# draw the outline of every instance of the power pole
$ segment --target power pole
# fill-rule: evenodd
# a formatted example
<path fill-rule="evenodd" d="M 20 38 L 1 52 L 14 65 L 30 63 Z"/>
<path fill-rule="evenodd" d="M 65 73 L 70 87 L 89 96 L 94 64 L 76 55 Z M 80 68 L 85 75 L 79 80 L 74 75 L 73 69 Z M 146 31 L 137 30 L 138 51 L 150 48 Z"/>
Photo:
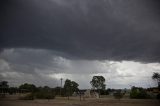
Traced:
<path fill-rule="evenodd" d="M 61 79 L 61 83 L 60 92 L 60 96 L 62 96 L 62 81 L 63 79 L 61 77 L 60 81 Z"/>

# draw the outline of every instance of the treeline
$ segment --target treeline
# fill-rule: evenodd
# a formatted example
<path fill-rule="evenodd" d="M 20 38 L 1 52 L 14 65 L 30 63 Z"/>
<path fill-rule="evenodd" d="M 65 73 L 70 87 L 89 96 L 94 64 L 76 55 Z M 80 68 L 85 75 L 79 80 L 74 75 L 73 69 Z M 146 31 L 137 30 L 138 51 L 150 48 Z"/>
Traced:
<path fill-rule="evenodd" d="M 51 88 L 47 86 L 41 87 L 36 87 L 36 86 L 32 84 L 28 84 L 26 83 L 22 85 L 18 88 L 21 90 L 25 90 L 25 93 L 29 93 L 23 97 L 19 98 L 21 99 L 30 100 L 36 99 L 34 98 L 39 99 L 49 99 L 47 100 L 52 99 L 56 98 L 55 97 L 55 92 L 54 88 Z"/>
<path fill-rule="evenodd" d="M 36 98 L 41 99 L 53 99 L 56 97 L 54 96 L 59 96 L 68 97 L 68 98 L 74 94 L 74 93 L 81 96 L 85 94 L 83 93 L 87 90 L 81 90 L 77 87 L 79 87 L 79 85 L 77 82 L 66 79 L 63 88 L 62 85 L 59 87 L 51 88 L 47 86 L 39 87 L 33 84 L 29 84 L 27 83 L 23 84 L 18 87 L 9 87 L 8 83 L 9 82 L 5 81 L 0 82 L 0 97 L 5 97 L 5 94 L 9 94 L 11 95 L 17 93 L 23 93 L 28 94 L 23 98 L 20 99 L 32 99 Z M 106 89 L 105 80 L 106 79 L 102 76 L 93 76 L 92 80 L 90 82 L 92 88 L 91 92 L 96 92 L 100 95 L 112 95 L 116 98 L 122 98 L 125 94 L 127 89 Z M 137 99 L 143 99 L 152 98 L 152 92 L 149 91 L 153 90 L 153 88 L 149 89 L 139 88 L 141 87 L 135 87 L 133 86 L 129 92 L 130 98 Z M 153 73 L 152 79 L 156 81 L 158 85 L 154 90 L 158 90 L 158 92 L 156 94 L 156 95 L 159 100 L 160 96 L 160 74 L 158 73 Z M 153 97 L 155 95 L 154 93 Z"/>
<path fill-rule="evenodd" d="M 5 97 L 6 94 L 10 94 L 10 95 L 18 93 L 21 93 L 26 94 L 25 96 L 20 98 L 21 99 L 27 99 L 31 100 L 35 98 L 40 99 L 53 99 L 56 97 L 54 96 L 59 96 L 68 97 L 69 100 L 69 96 L 70 96 L 75 92 L 79 92 L 78 86 L 80 85 L 74 81 L 72 81 L 68 79 L 65 82 L 64 87 L 58 87 L 52 88 L 47 86 L 43 86 L 42 88 L 42 86 L 38 87 L 37 86 L 33 84 L 25 83 L 21 85 L 18 87 L 9 87 L 8 83 L 9 82 L 5 81 L 0 82 L 0 97 Z"/>

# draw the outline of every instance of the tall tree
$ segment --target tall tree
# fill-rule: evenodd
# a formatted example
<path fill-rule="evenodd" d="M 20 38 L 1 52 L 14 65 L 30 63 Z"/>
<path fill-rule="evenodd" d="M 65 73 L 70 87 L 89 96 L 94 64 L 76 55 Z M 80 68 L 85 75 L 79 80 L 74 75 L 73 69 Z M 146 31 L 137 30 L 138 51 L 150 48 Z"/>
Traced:
<path fill-rule="evenodd" d="M 3 97 L 5 97 L 5 93 L 9 92 L 8 91 L 9 86 L 7 81 L 3 81 L 1 82 L 0 83 L 0 93 L 4 93 Z"/>
<path fill-rule="evenodd" d="M 68 97 L 69 100 L 69 96 L 73 94 L 73 92 L 77 92 L 78 90 L 78 85 L 79 87 L 78 83 L 77 83 L 74 81 L 72 81 L 68 79 L 66 79 L 64 86 L 65 92 L 66 90 L 66 94 Z"/>
<path fill-rule="evenodd" d="M 71 84 L 72 90 L 73 92 L 77 92 L 78 90 L 78 88 L 79 84 L 74 81 L 72 81 Z"/>
<path fill-rule="evenodd" d="M 19 89 L 23 89 L 28 91 L 29 92 L 35 92 L 37 90 L 35 85 L 34 84 L 30 84 L 26 83 L 21 85 L 20 84 Z"/>
<path fill-rule="evenodd" d="M 65 91 L 67 96 L 68 96 L 68 101 L 69 99 L 69 98 L 71 91 L 71 80 L 67 79 L 66 80 L 64 86 Z"/>
<path fill-rule="evenodd" d="M 93 76 L 92 81 L 90 81 L 91 86 L 92 84 L 93 89 L 97 89 L 99 92 L 99 96 L 100 94 L 100 90 L 105 90 L 106 85 L 105 84 L 105 78 L 102 76 Z"/>
<path fill-rule="evenodd" d="M 4 81 L 0 82 L 0 88 L 8 88 L 9 86 L 7 81 Z"/>
<path fill-rule="evenodd" d="M 152 79 L 156 80 L 158 84 L 158 87 L 160 87 L 160 74 L 158 72 L 154 72 L 152 76 Z"/>

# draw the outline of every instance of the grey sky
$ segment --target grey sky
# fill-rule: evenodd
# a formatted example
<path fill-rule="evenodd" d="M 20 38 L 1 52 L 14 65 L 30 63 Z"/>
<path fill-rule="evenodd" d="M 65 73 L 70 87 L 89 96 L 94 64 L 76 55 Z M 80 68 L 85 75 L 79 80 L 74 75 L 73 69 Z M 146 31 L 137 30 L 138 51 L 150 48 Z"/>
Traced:
<path fill-rule="evenodd" d="M 85 88 L 89 87 L 88 84 L 94 74 L 103 74 L 108 80 L 109 87 L 127 87 L 130 85 L 145 86 L 154 85 L 152 81 L 150 83 L 146 82 L 153 72 L 160 72 L 160 68 L 159 64 L 160 60 L 160 10 L 159 6 L 160 2 L 157 0 L 2 0 L 0 3 L 0 61 L 0 75 L 2 80 L 7 80 L 12 81 L 13 86 L 26 81 L 40 85 L 56 86 L 58 82 L 57 81 L 60 76 L 72 78 L 80 83 L 80 87 Z M 142 79 L 142 83 L 138 85 L 138 79 Z M 109 77 L 113 74 L 113 78 Z M 133 81 L 136 77 L 137 80 Z M 137 67 L 132 67 L 134 65 Z"/>
<path fill-rule="evenodd" d="M 73 80 L 79 83 L 81 89 L 82 88 L 89 88 L 91 87 L 89 83 L 94 75 L 103 75 L 106 79 L 107 89 L 108 87 L 115 88 L 129 88 L 131 84 L 132 85 L 146 87 L 156 86 L 156 82 L 155 84 L 153 80 L 152 82 L 151 76 L 153 72 L 159 72 L 160 70 L 160 63 L 145 63 L 130 61 L 117 61 L 99 60 L 95 60 L 69 59 L 56 54 L 56 53 L 50 50 L 38 49 L 5 49 L 4 51 L 0 53 L 0 75 L 1 80 L 5 80 L 9 81 L 12 86 L 17 86 L 20 84 L 25 82 L 32 83 L 36 84 L 38 86 L 47 85 L 52 87 L 59 86 L 60 86 L 60 78 L 63 78 L 64 80 L 68 78 Z"/>

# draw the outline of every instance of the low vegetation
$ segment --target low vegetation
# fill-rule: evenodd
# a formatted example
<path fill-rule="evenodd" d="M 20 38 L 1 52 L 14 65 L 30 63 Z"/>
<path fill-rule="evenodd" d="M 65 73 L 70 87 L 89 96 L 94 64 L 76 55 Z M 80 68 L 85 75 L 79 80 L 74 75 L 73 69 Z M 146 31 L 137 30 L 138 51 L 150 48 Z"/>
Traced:
<path fill-rule="evenodd" d="M 145 99 L 152 98 L 147 94 L 146 90 L 142 88 L 132 86 L 134 87 L 131 88 L 130 97 L 132 99 Z"/>
<path fill-rule="evenodd" d="M 18 98 L 21 100 L 34 100 L 34 96 L 33 93 L 29 93 L 21 97 Z"/>
<path fill-rule="evenodd" d="M 25 96 L 22 96 L 18 99 L 24 100 L 43 99 L 54 99 L 57 95 L 59 96 L 68 97 L 73 95 L 74 94 L 81 96 L 81 94 L 84 94 L 85 90 L 79 90 L 78 86 L 80 85 L 74 81 L 72 81 L 68 79 L 66 79 L 63 88 L 62 86 L 60 87 L 51 88 L 47 86 L 41 87 L 37 87 L 33 84 L 29 84 L 27 83 L 23 84 L 18 87 L 9 87 L 8 83 L 9 82 L 5 81 L 0 82 L 0 96 L 1 98 L 5 98 L 5 95 L 8 94 L 12 95 L 17 93 L 21 93 Z M 160 87 L 160 74 L 158 73 L 153 73 L 152 79 L 156 81 L 158 83 L 158 87 L 156 87 L 154 88 L 159 90 L 155 93 L 152 92 L 154 91 L 150 88 L 146 89 L 139 87 L 137 87 L 133 86 L 129 91 L 127 94 L 127 98 L 129 97 L 132 99 L 150 99 L 154 98 L 160 99 L 160 95 L 159 91 Z M 124 93 L 121 92 L 121 90 L 111 89 L 105 89 L 106 85 L 105 84 L 105 78 L 102 76 L 93 76 L 92 80 L 90 82 L 91 86 L 92 84 L 93 91 L 99 93 L 99 98 L 101 94 L 103 98 L 104 97 L 107 95 L 113 95 L 115 99 L 119 99 L 119 100 L 124 97 L 125 99 Z M 126 91 L 125 92 L 126 94 Z"/>
<path fill-rule="evenodd" d="M 49 99 L 47 100 L 51 99 L 54 99 L 55 98 L 55 94 L 53 90 L 50 88 L 46 86 L 43 88 L 39 88 L 38 91 L 37 91 L 33 93 L 35 98 L 40 99 Z"/>
<path fill-rule="evenodd" d="M 117 91 L 117 92 L 113 94 L 113 95 L 115 99 L 120 99 L 118 100 L 122 99 L 124 94 L 120 92 L 122 91 L 120 90 Z"/>

